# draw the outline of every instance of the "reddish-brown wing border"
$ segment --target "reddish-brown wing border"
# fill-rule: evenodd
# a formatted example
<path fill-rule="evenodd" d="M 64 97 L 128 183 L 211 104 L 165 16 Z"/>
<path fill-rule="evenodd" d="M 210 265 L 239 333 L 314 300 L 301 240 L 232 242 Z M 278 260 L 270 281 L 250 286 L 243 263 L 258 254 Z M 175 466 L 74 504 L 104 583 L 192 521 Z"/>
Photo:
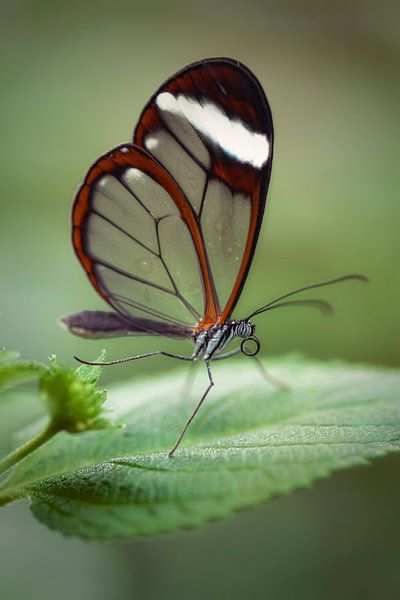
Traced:
<path fill-rule="evenodd" d="M 250 70 L 238 61 L 226 58 L 210 58 L 191 64 L 171 77 L 155 92 L 142 112 L 134 133 L 134 143 L 144 148 L 144 137 L 159 127 L 164 127 L 156 105 L 156 98 L 161 92 L 182 93 L 200 98 L 207 98 L 218 103 L 232 120 L 240 118 L 251 130 L 267 134 L 270 150 L 268 160 L 262 169 L 253 168 L 248 164 L 244 164 L 221 152 L 213 152 L 209 176 L 220 179 L 235 193 L 241 192 L 251 198 L 251 214 L 248 236 L 238 275 L 226 305 L 215 321 L 213 312 L 206 315 L 198 326 L 198 330 L 216 323 L 224 323 L 230 316 L 238 300 L 247 277 L 256 247 L 264 212 L 273 158 L 273 125 L 271 111 L 265 94 L 259 82 Z"/>
<path fill-rule="evenodd" d="M 104 292 L 96 276 L 94 262 L 85 249 L 86 235 L 85 222 L 91 212 L 91 198 L 93 185 L 102 177 L 107 174 L 117 176 L 122 171 L 129 167 L 133 167 L 142 171 L 165 189 L 173 200 L 179 210 L 181 217 L 188 227 L 194 244 L 199 261 L 204 288 L 205 302 L 205 309 L 204 320 L 213 323 L 217 321 L 220 311 L 217 301 L 201 230 L 196 216 L 191 205 L 187 200 L 181 189 L 167 171 L 150 155 L 142 148 L 127 144 L 120 146 L 101 157 L 92 165 L 87 174 L 84 182 L 78 191 L 72 212 L 72 241 L 76 254 L 96 291 L 112 306 L 109 298 Z M 192 266 L 197 269 L 197 264 Z"/>

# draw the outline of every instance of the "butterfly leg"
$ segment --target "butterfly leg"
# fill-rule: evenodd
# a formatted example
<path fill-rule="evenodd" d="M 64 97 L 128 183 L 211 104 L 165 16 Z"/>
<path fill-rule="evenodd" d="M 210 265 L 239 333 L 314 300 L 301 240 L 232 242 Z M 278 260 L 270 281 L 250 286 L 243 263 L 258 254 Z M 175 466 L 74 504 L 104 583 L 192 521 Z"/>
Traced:
<path fill-rule="evenodd" d="M 178 439 L 173 448 L 169 452 L 167 457 L 171 458 L 180 444 L 186 432 L 197 413 L 202 405 L 211 389 L 214 385 L 214 382 L 212 376 L 209 359 L 205 361 L 206 364 L 207 372 L 209 380 L 209 384 L 202 396 L 195 409 L 186 423 Z"/>
<path fill-rule="evenodd" d="M 107 366 L 124 363 L 152 356 L 159 355 L 165 356 L 176 359 L 181 360 L 193 362 L 193 357 L 175 354 L 163 351 L 156 351 L 144 354 L 106 362 L 96 362 L 88 361 L 81 359 L 76 356 L 73 357 L 81 363 L 84 364 L 96 366 Z"/>
<path fill-rule="evenodd" d="M 258 356 L 253 356 L 253 358 L 261 375 L 264 379 L 266 381 L 280 391 L 287 390 L 291 387 L 280 381 L 274 377 L 266 370 Z"/>
<path fill-rule="evenodd" d="M 237 349 L 221 354 L 214 354 L 212 358 L 213 361 L 218 360 L 223 360 L 227 358 L 241 354 L 241 348 L 237 348 Z"/>

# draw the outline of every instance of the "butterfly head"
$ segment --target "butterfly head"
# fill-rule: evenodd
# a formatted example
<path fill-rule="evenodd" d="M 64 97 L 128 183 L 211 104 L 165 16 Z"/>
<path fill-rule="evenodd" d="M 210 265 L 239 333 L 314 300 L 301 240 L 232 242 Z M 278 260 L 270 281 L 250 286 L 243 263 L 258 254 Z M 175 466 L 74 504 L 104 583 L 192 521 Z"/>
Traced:
<path fill-rule="evenodd" d="M 255 325 L 248 319 L 244 319 L 235 323 L 235 335 L 241 338 L 243 338 L 241 343 L 240 348 L 243 354 L 247 356 L 255 356 L 259 352 L 260 348 L 260 343 L 259 339 L 255 335 Z"/>

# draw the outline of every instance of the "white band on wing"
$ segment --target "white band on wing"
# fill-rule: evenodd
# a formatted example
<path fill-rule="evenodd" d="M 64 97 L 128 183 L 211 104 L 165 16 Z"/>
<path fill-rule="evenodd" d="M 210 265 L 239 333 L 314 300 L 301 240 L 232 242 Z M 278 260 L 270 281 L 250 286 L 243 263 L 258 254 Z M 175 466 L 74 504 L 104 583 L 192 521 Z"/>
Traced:
<path fill-rule="evenodd" d="M 157 96 L 156 103 L 159 109 L 187 119 L 193 127 L 214 144 L 218 145 L 228 154 L 238 160 L 260 169 L 268 160 L 270 147 L 266 134 L 251 131 L 240 119 L 230 119 L 223 110 L 214 103 L 209 101 L 200 102 L 199 100 L 180 94 L 176 97 L 168 92 L 162 92 Z"/>

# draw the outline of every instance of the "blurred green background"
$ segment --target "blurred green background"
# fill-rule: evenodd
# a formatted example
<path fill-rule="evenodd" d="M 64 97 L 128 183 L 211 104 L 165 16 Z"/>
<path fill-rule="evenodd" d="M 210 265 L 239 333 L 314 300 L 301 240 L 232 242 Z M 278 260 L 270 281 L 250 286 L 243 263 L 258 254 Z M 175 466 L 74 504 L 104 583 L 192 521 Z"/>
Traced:
<path fill-rule="evenodd" d="M 296 350 L 325 359 L 339 357 L 358 362 L 398 365 L 400 212 L 399 194 L 400 14 L 398 2 L 348 1 L 232 1 L 170 2 L 1 0 L 0 37 L 1 90 L 0 265 L 0 342 L 40 361 L 54 351 L 63 363 L 72 365 L 72 354 L 93 358 L 106 345 L 109 359 L 160 348 L 178 349 L 177 343 L 148 338 L 91 342 L 69 336 L 56 325 L 56 317 L 78 310 L 106 308 L 89 284 L 71 249 L 69 214 L 74 193 L 90 163 L 114 145 L 128 141 L 144 103 L 165 78 L 192 61 L 211 56 L 231 56 L 253 69 L 268 94 L 275 122 L 276 150 L 268 207 L 254 264 L 236 315 L 240 317 L 276 295 L 301 285 L 351 272 L 363 272 L 371 277 L 371 284 L 347 283 L 320 294 L 334 302 L 337 315 L 327 320 L 310 311 L 275 311 L 258 319 L 257 326 L 266 356 Z M 201 531 L 123 544 L 89 544 L 64 539 L 35 523 L 23 505 L 13 506 L 0 514 L 0 597 L 7 599 L 93 598 L 140 599 L 219 598 L 397 598 L 400 585 L 398 537 L 399 461 L 394 458 L 337 475 L 307 491 L 281 498 Z M 103 381 L 172 367 L 162 359 L 108 370 Z"/>

